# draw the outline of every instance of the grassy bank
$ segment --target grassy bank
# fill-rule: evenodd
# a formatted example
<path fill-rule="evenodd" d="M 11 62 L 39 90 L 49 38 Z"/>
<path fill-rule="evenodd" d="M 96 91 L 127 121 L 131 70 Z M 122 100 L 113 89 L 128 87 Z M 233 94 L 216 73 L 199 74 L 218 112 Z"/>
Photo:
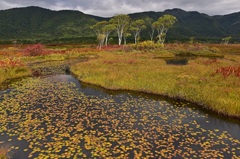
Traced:
<path fill-rule="evenodd" d="M 0 49 L 0 85 L 7 80 L 32 75 L 35 70 L 50 72 L 46 67 L 56 67 L 57 70 L 63 70 L 59 68 L 64 66 L 61 61 L 87 58 L 91 60 L 73 65 L 70 70 L 82 81 L 98 85 L 111 89 L 120 89 L 141 91 L 146 92 L 164 95 L 176 98 L 182 98 L 194 102 L 225 115 L 240 117 L 240 81 L 240 57 L 237 53 L 238 45 L 225 46 L 223 45 L 208 45 L 195 44 L 191 45 L 183 44 L 169 44 L 164 47 L 150 42 L 144 42 L 137 45 L 130 45 L 122 47 L 112 46 L 99 50 L 93 48 L 46 48 L 42 45 L 24 46 L 24 48 L 8 47 Z M 180 56 L 185 56 L 189 55 L 197 57 L 188 61 L 188 65 L 183 66 L 169 65 L 166 64 L 165 58 Z M 214 57 L 222 57 L 216 60 L 203 57 L 203 56 Z"/>
<path fill-rule="evenodd" d="M 97 53 L 97 49 L 93 54 L 92 49 L 88 48 L 89 49 L 83 48 L 79 49 L 73 48 L 58 48 L 58 46 L 54 48 L 45 48 L 43 45 L 37 44 L 35 45 L 29 45 L 22 47 L 24 48 L 6 46 L 0 49 L 0 87 L 4 89 L 5 85 L 4 82 L 23 77 L 35 75 L 35 74 L 44 75 L 51 73 L 65 72 L 67 66 L 77 61 L 81 61 L 88 58 L 95 58 Z"/>
<path fill-rule="evenodd" d="M 133 90 L 165 95 L 171 97 L 185 99 L 196 103 L 219 113 L 230 116 L 240 117 L 240 77 L 237 77 L 232 71 L 227 76 L 228 72 L 221 71 L 221 68 L 227 69 L 229 66 L 234 67 L 240 66 L 240 57 L 235 55 L 228 55 L 221 59 L 196 58 L 196 59 L 188 61 L 188 65 L 183 66 L 167 65 L 164 59 L 154 58 L 159 56 L 158 53 L 118 52 L 103 52 L 99 53 L 100 58 L 77 64 L 71 67 L 71 71 L 75 74 L 78 79 L 85 82 L 95 84 L 110 89 L 116 89 Z"/>
<path fill-rule="evenodd" d="M 4 68 L 0 68 L 0 75 L 1 73 L 0 81 L 0 85 L 2 85 L 4 81 L 14 79 L 23 77 L 28 76 L 32 75 L 31 74 L 31 70 L 28 67 L 24 66 L 22 67 L 14 67 Z"/>

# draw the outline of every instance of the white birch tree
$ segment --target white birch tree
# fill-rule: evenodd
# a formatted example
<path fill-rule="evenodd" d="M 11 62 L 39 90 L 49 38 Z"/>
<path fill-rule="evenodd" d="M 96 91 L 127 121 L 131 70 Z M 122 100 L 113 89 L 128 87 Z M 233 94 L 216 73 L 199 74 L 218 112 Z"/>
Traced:
<path fill-rule="evenodd" d="M 147 27 L 143 24 L 145 24 L 144 20 L 139 19 L 141 20 L 136 20 L 131 23 L 131 25 L 130 29 L 133 33 L 135 41 L 135 44 L 137 44 L 137 41 L 140 36 L 140 32 Z"/>
<path fill-rule="evenodd" d="M 108 43 L 108 39 L 111 32 L 116 29 L 114 25 L 110 23 L 108 24 L 103 27 L 103 31 L 105 35 L 105 44 L 107 47 Z"/>
<path fill-rule="evenodd" d="M 93 29 L 96 34 L 98 41 L 98 48 L 101 49 L 104 43 L 104 42 L 106 35 L 107 34 L 104 34 L 103 30 L 105 26 L 106 26 L 108 22 L 106 21 L 102 21 L 98 22 L 90 28 Z"/>
<path fill-rule="evenodd" d="M 161 17 L 156 21 L 152 24 L 155 29 L 156 29 L 158 34 L 157 36 L 159 40 L 157 41 L 161 44 L 164 44 L 167 32 L 168 32 L 169 28 L 171 28 L 177 20 L 176 17 L 175 17 L 171 15 L 167 14 Z"/>
<path fill-rule="evenodd" d="M 114 16 L 110 21 L 111 23 L 115 25 L 118 37 L 118 44 L 121 45 L 123 37 L 123 36 L 126 26 L 127 28 L 129 24 L 131 19 L 129 16 L 130 15 L 122 14 L 118 14 Z"/>

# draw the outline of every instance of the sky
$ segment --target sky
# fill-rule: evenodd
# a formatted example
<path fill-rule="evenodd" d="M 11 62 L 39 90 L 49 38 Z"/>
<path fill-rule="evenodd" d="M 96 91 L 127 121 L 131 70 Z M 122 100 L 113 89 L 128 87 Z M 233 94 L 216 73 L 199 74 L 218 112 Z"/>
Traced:
<path fill-rule="evenodd" d="M 88 14 L 105 17 L 111 17 L 117 14 L 126 14 L 147 11 L 159 11 L 161 12 L 167 9 L 179 8 L 188 11 L 196 11 L 210 15 L 221 15 L 228 14 L 236 12 L 240 12 L 240 7 L 239 0 L 0 0 L 0 10 L 19 7 L 36 6 L 47 8 L 53 10 L 77 10 Z"/>

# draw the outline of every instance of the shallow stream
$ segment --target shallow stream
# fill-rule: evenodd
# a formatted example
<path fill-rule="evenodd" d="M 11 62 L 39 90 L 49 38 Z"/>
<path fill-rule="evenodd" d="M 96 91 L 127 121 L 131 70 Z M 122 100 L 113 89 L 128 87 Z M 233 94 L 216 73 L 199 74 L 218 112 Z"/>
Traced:
<path fill-rule="evenodd" d="M 11 158 L 15 159 L 38 158 L 109 158 L 132 158 L 137 157 L 142 158 L 146 157 L 153 158 L 240 158 L 240 122 L 237 120 L 229 120 L 205 111 L 190 103 L 141 93 L 121 91 L 110 91 L 78 82 L 72 75 L 59 74 L 44 77 L 26 78 L 12 85 L 10 89 L 0 92 L 0 146 L 7 146 L 11 148 L 9 154 Z"/>

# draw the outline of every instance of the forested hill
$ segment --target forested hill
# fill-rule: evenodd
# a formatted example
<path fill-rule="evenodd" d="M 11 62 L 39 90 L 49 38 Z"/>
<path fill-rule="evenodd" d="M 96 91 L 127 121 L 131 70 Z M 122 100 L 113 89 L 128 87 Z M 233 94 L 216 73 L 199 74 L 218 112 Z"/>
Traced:
<path fill-rule="evenodd" d="M 17 8 L 0 11 L 0 39 L 4 40 L 17 39 L 35 39 L 58 38 L 90 37 L 95 36 L 93 31 L 89 28 L 98 21 L 109 19 L 91 15 L 88 15 L 78 11 L 65 10 L 61 11 L 54 11 L 38 7 L 27 7 L 25 8 Z M 163 12 L 146 12 L 130 14 L 131 19 L 137 19 L 141 18 L 143 19 L 150 18 L 156 21 L 161 16 L 165 14 L 170 14 L 176 17 L 178 21 L 171 30 L 169 30 L 168 38 L 175 40 L 188 39 L 192 37 L 204 39 L 220 39 L 227 36 L 231 36 L 235 39 L 240 39 L 240 12 L 222 16 L 209 16 L 206 14 L 195 12 L 189 12 L 179 9 L 173 9 L 171 10 L 166 10 Z M 143 33 L 142 38 L 148 38 L 148 28 Z"/>
<path fill-rule="evenodd" d="M 0 11 L 0 38 L 9 39 L 17 38 L 15 39 L 24 38 L 42 38 L 63 37 L 86 36 L 93 36 L 93 31 L 89 28 L 98 21 L 102 20 L 103 18 L 95 16 L 85 14 L 81 12 L 77 11 L 66 10 L 60 11 L 53 11 L 46 9 L 38 7 L 27 7 L 25 8 L 17 8 L 6 10 Z"/>

